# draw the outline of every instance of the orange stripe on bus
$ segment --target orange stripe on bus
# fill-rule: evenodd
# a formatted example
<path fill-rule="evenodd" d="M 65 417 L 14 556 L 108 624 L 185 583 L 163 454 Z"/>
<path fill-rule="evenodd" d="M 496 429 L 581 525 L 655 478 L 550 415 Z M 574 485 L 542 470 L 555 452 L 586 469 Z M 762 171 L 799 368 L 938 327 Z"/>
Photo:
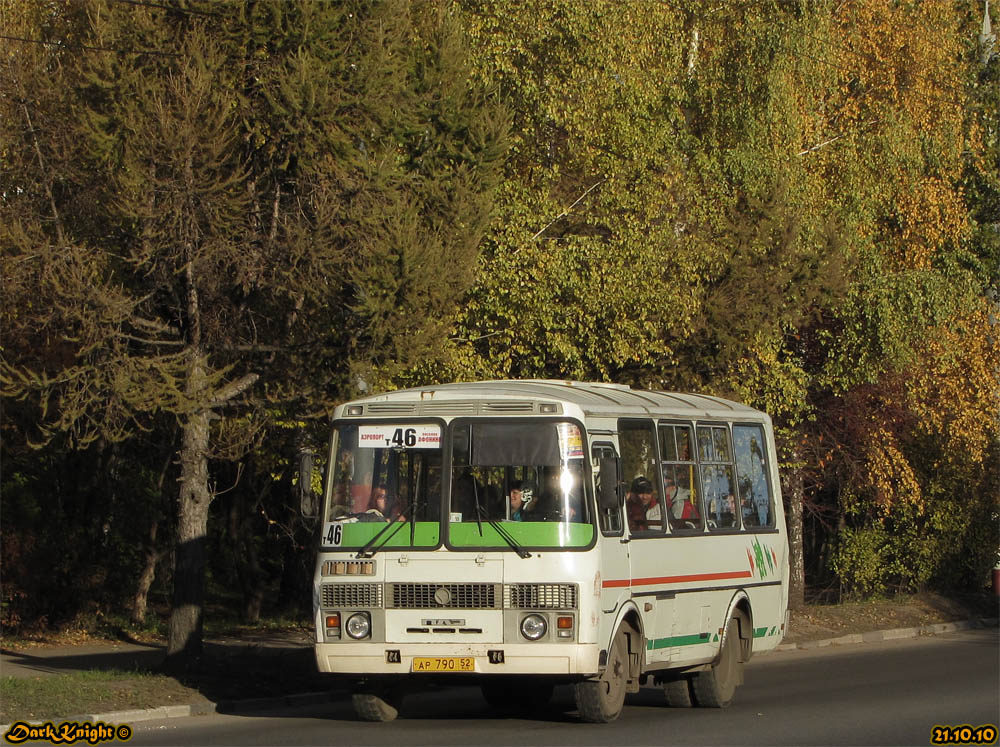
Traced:
<path fill-rule="evenodd" d="M 630 579 L 617 579 L 605 580 L 601 583 L 603 588 L 614 588 L 643 586 L 660 584 L 681 583 L 697 581 L 723 580 L 730 579 L 749 578 L 753 576 L 749 570 L 740 571 L 683 575 Z"/>

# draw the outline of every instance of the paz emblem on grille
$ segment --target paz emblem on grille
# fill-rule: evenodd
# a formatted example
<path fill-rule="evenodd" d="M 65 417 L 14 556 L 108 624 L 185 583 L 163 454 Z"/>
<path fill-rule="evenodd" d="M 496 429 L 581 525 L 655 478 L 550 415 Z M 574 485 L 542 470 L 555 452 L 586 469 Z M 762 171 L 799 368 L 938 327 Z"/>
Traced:
<path fill-rule="evenodd" d="M 451 593 L 446 587 L 438 587 L 434 593 L 434 599 L 439 605 L 444 606 L 448 605 L 451 600 Z"/>

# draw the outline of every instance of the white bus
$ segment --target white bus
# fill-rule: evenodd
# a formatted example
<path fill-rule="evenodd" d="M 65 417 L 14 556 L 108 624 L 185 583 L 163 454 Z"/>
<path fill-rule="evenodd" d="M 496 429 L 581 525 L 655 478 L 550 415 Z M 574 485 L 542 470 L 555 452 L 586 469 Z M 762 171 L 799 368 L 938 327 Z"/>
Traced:
<path fill-rule="evenodd" d="M 434 677 L 478 683 L 490 704 L 543 705 L 557 684 L 573 683 L 580 718 L 589 722 L 610 722 L 620 715 L 626 694 L 647 683 L 662 686 L 668 706 L 726 707 L 753 652 L 775 648 L 786 626 L 788 555 L 771 420 L 765 413 L 718 397 L 639 390 L 612 384 L 527 380 L 449 384 L 374 395 L 338 406 L 327 456 L 321 544 L 314 580 L 315 650 L 319 671 L 357 677 L 353 706 L 365 720 L 393 720 L 406 691 Z"/>

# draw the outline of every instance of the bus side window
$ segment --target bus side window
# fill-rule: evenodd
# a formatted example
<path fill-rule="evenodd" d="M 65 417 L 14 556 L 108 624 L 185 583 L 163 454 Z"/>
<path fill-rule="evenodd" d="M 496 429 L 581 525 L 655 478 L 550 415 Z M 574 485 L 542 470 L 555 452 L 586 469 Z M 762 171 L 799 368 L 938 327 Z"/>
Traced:
<path fill-rule="evenodd" d="M 662 465 L 661 467 L 665 501 L 670 525 L 673 530 L 701 530 L 703 526 L 703 514 L 699 504 L 697 468 L 691 451 L 691 426 L 683 424 L 660 423 L 659 429 Z"/>
<path fill-rule="evenodd" d="M 622 466 L 628 494 L 625 501 L 626 518 L 631 533 L 646 537 L 664 533 L 666 528 L 666 513 L 663 502 L 658 450 L 654 424 L 651 420 L 631 420 L 621 419 L 618 424 Z"/>
<path fill-rule="evenodd" d="M 698 452 L 707 521 L 710 529 L 739 529 L 739 516 L 736 508 L 734 471 L 733 467 L 728 428 L 724 425 L 699 425 L 697 428 Z"/>
<path fill-rule="evenodd" d="M 744 527 L 748 529 L 773 527 L 773 515 L 771 509 L 771 493 L 767 476 L 767 456 L 763 428 L 758 425 L 733 425 L 733 435 L 738 487 L 741 510 Z"/>

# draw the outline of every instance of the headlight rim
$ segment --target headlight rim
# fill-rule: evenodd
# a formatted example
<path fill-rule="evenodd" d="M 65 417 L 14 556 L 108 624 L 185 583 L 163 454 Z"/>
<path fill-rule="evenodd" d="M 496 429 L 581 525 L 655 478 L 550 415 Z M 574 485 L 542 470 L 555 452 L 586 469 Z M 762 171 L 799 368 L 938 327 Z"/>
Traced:
<path fill-rule="evenodd" d="M 523 637 L 529 641 L 537 641 L 542 639 L 548 634 L 548 622 L 543 615 L 536 613 L 531 613 L 523 617 L 519 625 L 519 629 Z M 530 635 L 526 629 L 526 626 L 531 621 L 537 621 L 538 625 L 536 634 Z"/>
<path fill-rule="evenodd" d="M 344 623 L 344 629 L 349 637 L 354 640 L 363 640 L 371 636 L 371 618 L 369 613 L 365 612 L 355 612 L 350 615 Z M 351 623 L 357 621 L 363 624 L 363 633 L 359 635 L 355 635 L 355 630 Z"/>

